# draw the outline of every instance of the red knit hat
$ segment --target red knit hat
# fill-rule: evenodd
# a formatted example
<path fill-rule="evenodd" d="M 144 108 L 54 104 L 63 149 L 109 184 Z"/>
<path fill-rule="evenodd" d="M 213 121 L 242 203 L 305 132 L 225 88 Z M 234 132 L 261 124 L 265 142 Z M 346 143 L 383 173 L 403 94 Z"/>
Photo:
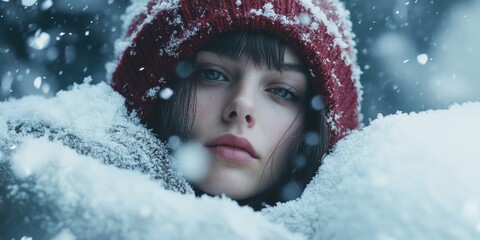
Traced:
<path fill-rule="evenodd" d="M 353 129 L 358 128 L 361 118 L 360 109 L 361 87 L 359 81 L 360 71 L 356 63 L 356 55 L 348 12 L 338 0 L 247 0 L 151 0 L 137 2 L 130 6 L 124 18 L 125 24 L 125 37 L 116 43 L 117 61 L 109 65 L 113 88 L 125 97 L 129 106 L 135 109 L 143 120 L 147 120 L 159 98 L 159 92 L 166 82 L 175 79 L 175 68 L 180 61 L 191 59 L 199 48 L 209 40 L 225 32 L 241 30 L 261 30 L 283 38 L 304 56 L 311 72 L 314 88 L 323 98 L 330 130 L 331 146 Z"/>

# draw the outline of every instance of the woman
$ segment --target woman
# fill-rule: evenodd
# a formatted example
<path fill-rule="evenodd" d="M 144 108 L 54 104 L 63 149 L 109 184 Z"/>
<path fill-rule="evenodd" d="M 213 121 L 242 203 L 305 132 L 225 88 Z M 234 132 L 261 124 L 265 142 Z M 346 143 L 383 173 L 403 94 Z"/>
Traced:
<path fill-rule="evenodd" d="M 297 197 L 319 168 L 323 154 L 349 131 L 358 127 L 360 121 L 359 104 L 360 98 L 359 71 L 357 66 L 348 13 L 339 2 L 335 1 L 216 1 L 201 0 L 195 1 L 151 1 L 144 5 L 140 3 L 134 4 L 125 18 L 128 30 L 122 44 L 117 44 L 119 55 L 118 62 L 112 69 L 112 86 L 125 97 L 130 108 L 164 141 L 173 136 L 180 136 L 182 140 L 199 142 L 210 152 L 211 164 L 205 177 L 192 183 L 198 194 L 225 195 L 256 208 Z M 173 97 L 166 94 L 173 90 Z"/>

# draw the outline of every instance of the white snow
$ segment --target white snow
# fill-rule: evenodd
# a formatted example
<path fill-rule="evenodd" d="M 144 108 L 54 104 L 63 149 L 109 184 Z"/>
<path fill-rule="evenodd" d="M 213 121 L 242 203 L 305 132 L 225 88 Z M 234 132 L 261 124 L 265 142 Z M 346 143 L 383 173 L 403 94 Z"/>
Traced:
<path fill-rule="evenodd" d="M 83 83 L 88 84 L 90 84 L 93 80 L 92 76 L 90 75 L 88 76 L 87 76 L 83 79 Z"/>
<path fill-rule="evenodd" d="M 205 149 L 203 146 L 198 143 L 192 142 L 179 147 L 175 152 L 175 157 L 178 163 L 178 168 L 182 173 L 186 179 L 192 182 L 197 182 L 201 180 L 205 177 L 208 172 L 210 165 L 209 153 Z"/>
<path fill-rule="evenodd" d="M 146 94 L 146 97 L 149 98 L 155 98 L 160 90 L 162 88 L 158 87 L 154 87 L 154 88 L 149 89 Z"/>
<path fill-rule="evenodd" d="M 424 53 L 420 54 L 417 57 L 418 64 L 419 62 L 421 65 L 425 65 L 428 61 L 428 55 Z"/>
<path fill-rule="evenodd" d="M 26 7 L 29 7 L 34 5 L 37 1 L 38 0 L 21 0 L 21 4 Z"/>
<path fill-rule="evenodd" d="M 324 108 L 324 104 L 321 96 L 319 95 L 317 95 L 313 97 L 311 101 L 311 106 L 313 109 L 318 111 L 323 109 Z"/>
<path fill-rule="evenodd" d="M 42 83 L 42 79 L 39 75 L 39 77 L 36 77 L 33 82 L 35 88 L 39 89 Z"/>
<path fill-rule="evenodd" d="M 477 229 L 480 222 L 480 189 L 477 185 L 480 181 L 480 115 L 480 102 L 453 106 L 448 110 L 442 110 L 408 114 L 399 114 L 385 117 L 381 116 L 361 131 L 357 131 L 338 143 L 333 152 L 326 159 L 315 179 L 310 183 L 301 198 L 263 211 L 272 221 L 283 224 L 293 231 L 302 233 L 312 239 L 476 239 L 480 239 L 480 233 Z"/>
<path fill-rule="evenodd" d="M 98 239 L 103 237 L 127 239 L 154 239 L 160 236 L 170 239 L 190 239 L 194 238 L 211 239 L 302 239 L 301 235 L 289 233 L 284 227 L 272 223 L 248 207 L 239 207 L 237 203 L 224 197 L 195 197 L 187 186 L 184 194 L 167 190 L 165 183 L 179 177 L 180 173 L 169 172 L 174 166 L 157 166 L 154 157 L 164 158 L 162 151 L 166 152 L 165 145 L 152 145 L 151 136 L 142 126 L 135 117 L 127 114 L 123 98 L 103 82 L 95 86 L 84 84 L 74 86 L 72 90 L 58 93 L 56 97 L 48 99 L 34 96 L 0 103 L 0 145 L 1 157 L 10 161 L 12 171 L 19 180 L 29 180 L 11 188 L 20 188 L 26 184 L 31 191 L 38 193 L 49 208 L 57 210 L 52 215 L 60 220 L 63 228 L 57 229 L 58 224 L 48 225 L 46 220 L 45 226 L 52 226 L 47 232 L 53 236 L 86 239 Z M 61 138 L 73 134 L 82 141 L 75 141 L 70 145 Z M 15 135 L 16 128 L 22 128 L 16 122 L 33 126 Z M 198 151 L 185 151 L 191 156 L 186 160 L 198 160 Z M 42 137 L 34 137 L 36 130 L 48 132 Z M 94 148 L 88 156 L 77 153 Z M 160 171 L 159 179 L 152 180 L 152 175 Z M 104 160 L 114 162 L 109 165 L 103 164 Z M 200 165 L 196 163 L 194 170 L 198 172 Z M 181 186 L 181 179 L 172 182 Z M 176 164 L 174 160 L 167 157 L 167 161 Z M 0 209 L 4 209 L 1 200 Z M 38 123 L 45 123 L 47 128 Z M 48 218 L 42 215 L 37 217 Z M 10 143 L 15 145 L 4 145 Z M 140 165 L 139 169 L 134 167 Z"/>
<path fill-rule="evenodd" d="M 184 195 L 161 189 L 146 177 L 138 173 L 118 169 L 114 167 L 101 164 L 91 158 L 80 155 L 59 143 L 53 143 L 45 139 L 26 139 L 14 155 L 12 161 L 12 167 L 19 178 L 33 177 L 36 181 L 32 190 L 44 193 L 60 210 L 60 216 L 69 222 L 64 223 L 68 229 L 60 232 L 58 236 L 72 237 L 77 236 L 88 239 L 96 239 L 102 236 L 119 237 L 123 239 L 154 239 L 160 237 L 168 239 L 241 239 L 301 239 L 301 235 L 293 235 L 280 226 L 270 223 L 262 215 L 254 213 L 252 209 L 239 207 L 234 201 L 223 198 L 212 198 L 208 197 L 196 198 L 192 195 Z M 85 232 L 78 231 L 84 228 L 89 230 Z M 83 215 L 76 215 L 80 209 Z"/>
<path fill-rule="evenodd" d="M 45 48 L 49 43 L 51 38 L 49 34 L 45 32 L 42 32 L 40 29 L 36 31 L 35 35 L 29 38 L 29 43 L 30 47 L 35 48 L 33 49 L 41 50 Z"/>
<path fill-rule="evenodd" d="M 179 4 L 179 0 L 169 0 L 163 1 L 152 9 L 152 13 L 146 17 L 144 21 L 140 23 L 130 36 L 126 35 L 130 23 L 137 17 L 144 13 L 148 12 L 147 5 L 150 0 L 139 0 L 135 1 L 132 1 L 130 6 L 126 10 L 125 14 L 122 15 L 121 20 L 123 21 L 122 30 L 123 37 L 116 40 L 114 46 L 114 60 L 106 64 L 106 72 L 107 80 L 110 81 L 112 76 L 113 72 L 118 64 L 118 60 L 125 49 L 131 45 L 133 41 L 133 38 L 142 27 L 146 24 L 152 21 L 154 16 L 160 11 L 168 10 L 172 10 L 178 8 Z"/>
<path fill-rule="evenodd" d="M 181 141 L 180 137 L 173 135 L 175 136 L 170 136 L 168 140 L 168 144 L 170 148 L 174 150 L 178 149 L 181 145 Z"/>
<path fill-rule="evenodd" d="M 38 96 L 32 96 L 26 97 L 20 100 L 12 101 L 0 105 L 0 111 L 3 116 L 12 119 L 24 119 L 42 121 L 61 127 L 68 128 L 72 126 L 78 127 L 78 134 L 91 133 L 95 135 L 95 133 L 105 132 L 110 127 L 112 122 L 119 121 L 123 117 L 121 113 L 127 115 L 126 110 L 123 106 L 124 99 L 107 85 L 103 83 L 95 87 L 91 87 L 88 85 L 75 85 L 72 91 L 60 91 L 55 98 L 48 99 Z M 97 108 L 97 105 L 102 106 L 103 111 Z M 95 136 L 101 139 L 105 136 Z"/>
<path fill-rule="evenodd" d="M 263 13 L 264 16 L 270 18 L 275 18 L 277 15 L 273 9 L 273 7 L 272 3 L 267 3 L 262 7 L 264 12 Z"/>
<path fill-rule="evenodd" d="M 320 171 L 309 185 L 300 199 L 275 206 L 258 213 L 247 207 L 239 207 L 236 202 L 224 197 L 195 197 L 189 192 L 183 194 L 165 189 L 162 180 L 153 181 L 148 173 L 117 168 L 117 164 L 107 165 L 93 155 L 82 155 L 57 139 L 30 136 L 20 137 L 5 146 L 2 139 L 10 139 L 11 129 L 8 125 L 16 119 L 28 122 L 43 122 L 49 125 L 52 133 L 61 128 L 78 136 L 87 143 L 96 142 L 106 149 L 119 149 L 118 141 L 123 142 L 124 148 L 140 150 L 136 152 L 142 161 L 149 161 L 150 155 L 143 156 L 151 146 L 144 139 L 150 139 L 136 118 L 127 115 L 122 98 L 104 83 L 93 86 L 85 84 L 76 86 L 70 91 L 59 92 L 55 98 L 27 97 L 23 99 L 0 103 L 0 145 L 2 161 L 10 157 L 12 169 L 18 179 L 30 179 L 29 189 L 42 195 L 53 209 L 58 209 L 55 216 L 66 222 L 52 236 L 71 238 L 95 238 L 101 236 L 130 239 L 163 237 L 167 238 L 250 239 L 300 239 L 304 236 L 311 239 L 478 239 L 480 219 L 480 158 L 480 126 L 480 103 L 456 105 L 447 110 L 381 116 L 361 131 L 356 131 L 338 143 L 332 153 L 326 157 Z M 128 165 L 130 153 L 116 150 L 109 154 L 113 161 Z M 120 140 L 109 135 L 116 124 L 126 128 L 116 135 Z M 284 194 L 289 195 L 296 187 L 292 185 L 284 189 Z M 178 145 L 180 140 L 171 138 L 170 144 Z M 305 165 L 305 159 L 298 159 L 297 165 Z"/>
<path fill-rule="evenodd" d="M 129 115 L 124 104 L 125 100 L 104 83 L 92 86 L 87 84 L 75 85 L 71 91 L 61 91 L 54 97 L 49 99 L 33 96 L 0 104 L 0 131 L 0 146 L 7 143 L 14 145 L 22 141 L 21 137 L 24 135 L 49 136 L 70 146 L 93 157 L 100 162 L 112 164 L 119 167 L 143 172 L 157 182 L 159 186 L 169 189 L 176 189 L 181 192 L 192 192 L 191 188 L 187 185 L 185 180 L 171 167 L 174 163 L 164 145 L 155 138 L 152 133 L 143 127 L 134 115 Z M 7 139 L 6 143 L 2 143 L 1 139 Z M 160 171 L 163 175 L 159 175 Z"/>
<path fill-rule="evenodd" d="M 46 10 L 52 7 L 53 5 L 53 1 L 51 0 L 46 0 L 42 3 L 41 8 L 42 10 Z"/>
<path fill-rule="evenodd" d="M 312 21 L 310 14 L 306 13 L 302 13 L 298 16 L 300 24 L 306 26 L 310 25 Z"/>
<path fill-rule="evenodd" d="M 160 92 L 160 97 L 165 100 L 168 100 L 172 95 L 173 97 L 174 91 L 172 89 L 167 87 L 167 88 L 162 89 Z"/>
<path fill-rule="evenodd" d="M 191 29 L 187 29 L 183 32 L 181 38 L 179 35 L 181 34 L 177 33 L 173 33 L 173 34 L 170 38 L 170 39 L 165 48 L 160 50 L 160 55 L 162 55 L 165 53 L 169 55 L 169 56 L 178 57 L 179 53 L 179 47 L 182 43 L 195 36 L 196 36 L 199 29 L 198 27 L 194 27 Z"/>

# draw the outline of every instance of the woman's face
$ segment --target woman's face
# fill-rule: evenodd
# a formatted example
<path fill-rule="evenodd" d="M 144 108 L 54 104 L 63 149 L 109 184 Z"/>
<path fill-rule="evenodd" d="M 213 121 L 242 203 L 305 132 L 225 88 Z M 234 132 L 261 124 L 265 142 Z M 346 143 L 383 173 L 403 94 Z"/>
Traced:
<path fill-rule="evenodd" d="M 206 51 L 199 51 L 195 60 L 196 70 L 194 77 L 196 82 L 196 112 L 189 119 L 193 121 L 191 137 L 205 146 L 210 153 L 211 159 L 211 166 L 205 178 L 199 182 L 195 183 L 197 187 L 209 194 L 216 195 L 224 194 L 234 199 L 240 200 L 251 197 L 267 189 L 280 177 L 286 162 L 299 135 L 303 121 L 302 107 L 307 89 L 307 77 L 302 70 L 301 60 L 288 47 L 285 52 L 284 61 L 281 71 L 257 66 L 248 59 L 242 59 L 238 61 Z"/>

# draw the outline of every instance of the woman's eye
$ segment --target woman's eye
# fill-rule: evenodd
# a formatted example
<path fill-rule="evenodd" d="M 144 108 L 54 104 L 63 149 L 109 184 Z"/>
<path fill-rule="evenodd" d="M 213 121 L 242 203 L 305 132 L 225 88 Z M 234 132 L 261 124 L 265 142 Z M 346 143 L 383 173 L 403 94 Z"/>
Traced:
<path fill-rule="evenodd" d="M 198 72 L 203 79 L 211 81 L 225 81 L 226 79 L 224 75 L 220 71 L 213 69 L 203 69 Z"/>
<path fill-rule="evenodd" d="M 272 88 L 268 90 L 268 91 L 283 99 L 283 100 L 292 101 L 297 99 L 298 97 L 296 94 L 291 91 L 287 89 L 281 88 Z"/>

